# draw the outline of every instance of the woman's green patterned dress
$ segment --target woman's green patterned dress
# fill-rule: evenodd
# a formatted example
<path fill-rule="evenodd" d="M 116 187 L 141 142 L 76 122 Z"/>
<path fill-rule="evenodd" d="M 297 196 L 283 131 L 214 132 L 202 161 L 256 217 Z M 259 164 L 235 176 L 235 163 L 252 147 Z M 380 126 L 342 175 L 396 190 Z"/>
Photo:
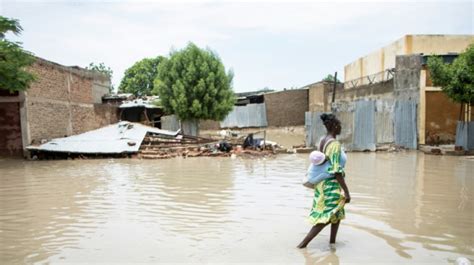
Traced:
<path fill-rule="evenodd" d="M 309 218 L 312 225 L 330 223 L 336 223 L 345 218 L 344 203 L 345 205 L 345 198 L 343 194 L 342 189 L 338 181 L 334 177 L 324 180 L 315 186 L 315 190 L 312 209 Z M 331 165 L 328 170 L 330 174 L 338 173 L 345 174 L 343 168 L 340 163 L 342 153 L 341 150 L 341 144 L 335 140 L 328 144 L 324 152 L 326 156 L 330 161 Z"/>

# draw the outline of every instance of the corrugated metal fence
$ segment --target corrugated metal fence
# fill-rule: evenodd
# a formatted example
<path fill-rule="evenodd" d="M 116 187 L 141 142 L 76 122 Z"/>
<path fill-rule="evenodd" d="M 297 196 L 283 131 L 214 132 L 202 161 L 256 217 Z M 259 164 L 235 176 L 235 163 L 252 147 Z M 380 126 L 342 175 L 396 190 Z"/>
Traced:
<path fill-rule="evenodd" d="M 457 146 L 461 146 L 466 150 L 473 150 L 474 148 L 474 122 L 464 122 L 458 121 L 457 127 L 456 140 L 455 145 Z"/>
<path fill-rule="evenodd" d="M 220 124 L 221 128 L 233 128 L 238 127 L 236 128 L 253 127 L 267 127 L 267 121 L 265 105 L 264 102 L 260 104 L 249 104 L 245 106 L 235 106 L 231 113 L 229 113 L 225 119 Z"/>
<path fill-rule="evenodd" d="M 319 140 L 326 134 L 326 130 L 319 116 L 323 113 L 321 112 L 306 112 L 305 115 L 305 120 L 306 142 L 306 146 L 309 147 L 315 147 L 319 144 Z"/>
<path fill-rule="evenodd" d="M 168 115 L 166 116 L 162 116 L 161 119 L 161 125 L 162 129 L 172 131 L 176 131 L 181 128 L 180 120 L 178 119 L 176 115 Z"/>
<path fill-rule="evenodd" d="M 394 143 L 400 146 L 413 149 L 417 149 L 417 104 L 413 101 L 385 100 L 361 100 L 354 102 L 346 103 L 345 107 L 335 111 L 336 116 L 342 121 L 342 133 L 338 138 L 344 145 L 346 149 L 362 151 L 367 150 L 375 151 L 377 144 L 381 144 Z M 306 112 L 305 116 L 306 146 L 310 147 L 317 145 L 320 138 L 326 134 L 326 130 L 320 119 L 321 112 Z"/>
<path fill-rule="evenodd" d="M 417 106 L 416 102 L 407 100 L 405 101 L 397 101 L 395 105 L 395 124 L 394 128 L 395 134 L 395 144 L 405 147 L 413 149 L 417 149 L 417 119 L 416 110 Z"/>

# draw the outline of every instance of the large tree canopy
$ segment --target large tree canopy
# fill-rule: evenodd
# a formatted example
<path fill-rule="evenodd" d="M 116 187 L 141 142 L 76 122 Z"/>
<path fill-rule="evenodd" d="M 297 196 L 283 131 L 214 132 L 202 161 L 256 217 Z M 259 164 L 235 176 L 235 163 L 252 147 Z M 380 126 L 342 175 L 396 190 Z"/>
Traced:
<path fill-rule="evenodd" d="M 217 54 L 209 49 L 201 49 L 191 42 L 187 47 L 182 50 L 172 52 L 169 59 L 164 60 L 159 65 L 157 78 L 155 82 L 156 91 L 160 98 L 165 111 L 176 114 L 183 120 L 204 119 L 223 120 L 232 109 L 235 101 L 232 86 L 233 73 L 230 70 L 227 74 L 224 66 Z"/>
<path fill-rule="evenodd" d="M 132 66 L 126 70 L 123 78 L 119 87 L 119 92 L 131 93 L 137 96 L 151 95 L 154 88 L 154 81 L 157 75 L 157 70 L 158 64 L 162 61 L 164 57 L 160 56 L 154 58 L 145 58 L 137 62 Z"/>
<path fill-rule="evenodd" d="M 429 58 L 427 62 L 431 78 L 435 86 L 441 86 L 442 90 L 454 101 L 464 104 L 470 104 L 474 103 L 474 44 L 471 44 L 468 48 L 455 59 L 452 64 L 445 63 L 441 57 L 434 56 Z"/>
<path fill-rule="evenodd" d="M 30 72 L 26 71 L 26 67 L 30 66 L 34 62 L 34 58 L 30 53 L 25 51 L 21 46 L 21 43 L 17 42 L 13 42 L 6 39 L 5 38 L 6 33 L 11 32 L 17 35 L 21 33 L 22 29 L 18 20 L 6 18 L 0 15 L 0 89 L 4 89 L 12 91 L 21 91 L 27 89 L 32 81 L 34 80 L 34 76 Z"/>

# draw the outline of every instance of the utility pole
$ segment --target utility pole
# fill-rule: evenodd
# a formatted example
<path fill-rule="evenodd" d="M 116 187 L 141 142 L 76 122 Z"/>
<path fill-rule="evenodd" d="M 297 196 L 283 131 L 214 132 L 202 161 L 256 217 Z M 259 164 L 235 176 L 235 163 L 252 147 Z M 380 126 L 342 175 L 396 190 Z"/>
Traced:
<path fill-rule="evenodd" d="M 330 103 L 334 103 L 335 101 L 336 88 L 337 80 L 337 72 L 336 70 L 334 77 L 333 89 L 332 98 L 332 102 Z M 331 109 L 333 112 L 333 107 L 332 105 L 334 104 L 331 104 Z"/>

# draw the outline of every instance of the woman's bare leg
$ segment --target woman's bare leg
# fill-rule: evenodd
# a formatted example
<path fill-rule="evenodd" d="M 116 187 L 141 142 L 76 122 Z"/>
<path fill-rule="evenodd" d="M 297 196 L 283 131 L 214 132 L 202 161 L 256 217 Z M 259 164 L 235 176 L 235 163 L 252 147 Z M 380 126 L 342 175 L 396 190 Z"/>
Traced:
<path fill-rule="evenodd" d="M 327 223 L 325 224 L 318 224 L 312 227 L 311 229 L 303 240 L 297 247 L 300 248 L 305 248 L 312 239 L 319 234 L 319 233 L 327 224 Z"/>
<path fill-rule="evenodd" d="M 336 238 L 340 222 L 339 220 L 337 223 L 332 223 L 331 225 L 330 242 L 332 244 L 336 242 Z"/>

